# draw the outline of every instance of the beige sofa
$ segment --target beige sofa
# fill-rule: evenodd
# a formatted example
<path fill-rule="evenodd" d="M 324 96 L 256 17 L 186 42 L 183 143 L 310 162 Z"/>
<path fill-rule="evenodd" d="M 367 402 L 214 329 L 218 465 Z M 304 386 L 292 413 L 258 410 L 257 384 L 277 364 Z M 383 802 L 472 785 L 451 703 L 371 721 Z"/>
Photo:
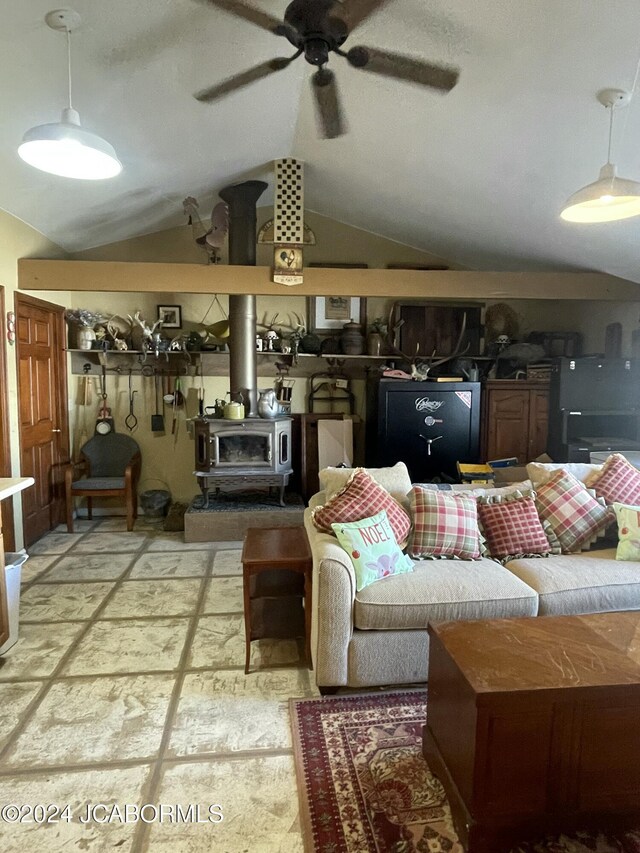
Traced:
<path fill-rule="evenodd" d="M 355 577 L 350 558 L 334 537 L 318 531 L 311 521 L 312 508 L 326 501 L 322 492 L 313 496 L 305 513 L 305 523 L 313 555 L 312 653 L 317 684 L 324 693 L 341 686 L 362 687 L 427 681 L 428 643 L 427 625 L 431 621 L 554 615 L 640 609 L 640 562 L 616 562 L 614 549 L 589 551 L 578 554 L 514 560 L 504 566 L 490 559 L 415 561 L 413 572 L 385 579 L 356 592 Z"/>

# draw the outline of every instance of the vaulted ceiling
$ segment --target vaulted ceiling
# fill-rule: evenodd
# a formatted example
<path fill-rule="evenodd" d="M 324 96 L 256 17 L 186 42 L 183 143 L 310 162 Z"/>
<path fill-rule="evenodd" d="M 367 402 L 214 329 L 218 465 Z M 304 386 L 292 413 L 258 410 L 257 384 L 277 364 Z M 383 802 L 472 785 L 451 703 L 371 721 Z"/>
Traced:
<path fill-rule="evenodd" d="M 120 176 L 107 182 L 76 182 L 43 174 L 21 162 L 15 151 L 26 128 L 58 119 L 66 98 L 66 39 L 44 26 L 44 15 L 53 8 L 51 0 L 4 0 L 1 36 L 0 205 L 68 250 L 75 251 L 184 223 L 181 201 L 188 194 L 198 196 L 206 213 L 223 185 L 252 177 L 272 180 L 272 160 L 293 155 L 306 161 L 305 206 L 318 212 L 479 269 L 597 269 L 640 282 L 640 218 L 610 224 L 572 225 L 558 219 L 563 202 L 574 190 L 594 180 L 606 158 L 608 116 L 594 95 L 605 86 L 632 89 L 640 50 L 640 4 L 626 0 L 455 0 L 392 0 L 354 33 L 347 46 L 365 43 L 460 67 L 458 86 L 447 96 L 352 69 L 337 57 L 332 57 L 349 126 L 348 135 L 331 141 L 318 138 L 309 87 L 311 68 L 303 60 L 214 104 L 202 105 L 192 93 L 270 57 L 289 54 L 285 41 L 196 0 L 74 0 L 73 6 L 82 16 L 82 27 L 72 36 L 74 101 L 84 125 L 112 142 L 125 168 Z M 628 109 L 618 111 L 613 156 L 623 176 L 640 180 L 640 98 L 638 94 Z M 255 5 L 281 17 L 287 0 L 251 0 Z"/>

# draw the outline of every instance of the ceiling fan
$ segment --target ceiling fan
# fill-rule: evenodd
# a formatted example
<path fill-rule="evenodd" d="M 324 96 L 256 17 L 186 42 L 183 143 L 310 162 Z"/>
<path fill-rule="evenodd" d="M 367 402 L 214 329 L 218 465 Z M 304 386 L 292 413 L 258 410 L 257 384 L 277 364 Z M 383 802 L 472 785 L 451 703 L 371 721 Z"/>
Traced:
<path fill-rule="evenodd" d="M 282 21 L 242 0 L 206 0 L 207 4 L 226 11 L 276 35 L 285 37 L 297 51 L 288 58 L 277 57 L 224 80 L 195 94 L 195 98 L 202 102 L 210 103 L 246 85 L 284 69 L 301 55 L 318 69 L 311 78 L 321 132 L 325 138 L 335 138 L 347 132 L 341 107 L 334 73 L 327 66 L 330 53 L 334 53 L 346 59 L 352 67 L 448 92 L 455 86 L 459 76 L 459 70 L 448 66 L 425 62 L 405 55 L 363 46 L 356 46 L 344 52 L 342 46 L 352 31 L 373 13 L 386 4 L 388 0 L 294 0 L 287 7 Z"/>

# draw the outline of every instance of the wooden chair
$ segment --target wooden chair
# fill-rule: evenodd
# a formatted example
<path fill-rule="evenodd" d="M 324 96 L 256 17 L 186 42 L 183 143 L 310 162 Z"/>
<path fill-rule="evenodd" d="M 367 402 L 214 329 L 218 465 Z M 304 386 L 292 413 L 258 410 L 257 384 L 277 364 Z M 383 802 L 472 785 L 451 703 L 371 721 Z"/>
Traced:
<path fill-rule="evenodd" d="M 73 513 L 75 497 L 87 497 L 88 518 L 92 520 L 92 502 L 94 497 L 122 497 L 125 501 L 127 513 L 127 530 L 132 531 L 137 512 L 137 484 L 140 476 L 141 458 L 138 444 L 131 437 L 114 433 L 104 435 L 96 435 L 81 447 L 79 462 L 67 466 L 65 470 L 66 515 L 68 532 L 73 533 Z M 75 478 L 82 473 L 86 475 L 79 479 Z"/>

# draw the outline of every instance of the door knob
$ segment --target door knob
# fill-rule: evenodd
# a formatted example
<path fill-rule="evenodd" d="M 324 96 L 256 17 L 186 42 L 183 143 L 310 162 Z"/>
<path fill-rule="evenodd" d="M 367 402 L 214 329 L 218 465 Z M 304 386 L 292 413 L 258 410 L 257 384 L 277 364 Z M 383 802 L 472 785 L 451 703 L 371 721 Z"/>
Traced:
<path fill-rule="evenodd" d="M 60 429 L 52 429 L 51 432 L 54 433 L 60 433 L 63 431 Z"/>

